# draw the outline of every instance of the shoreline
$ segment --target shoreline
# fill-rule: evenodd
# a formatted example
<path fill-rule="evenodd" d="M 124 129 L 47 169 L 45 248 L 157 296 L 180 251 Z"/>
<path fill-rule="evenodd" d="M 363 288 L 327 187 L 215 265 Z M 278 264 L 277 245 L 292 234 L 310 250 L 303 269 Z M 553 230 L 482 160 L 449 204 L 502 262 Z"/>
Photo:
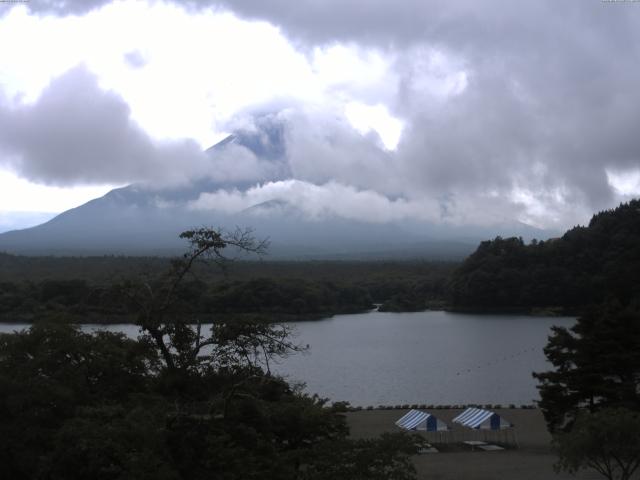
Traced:
<path fill-rule="evenodd" d="M 383 313 L 408 313 L 441 312 L 464 315 L 515 315 L 529 317 L 546 317 L 550 318 L 577 317 L 581 313 L 552 308 L 508 309 L 481 309 L 445 307 L 441 308 L 428 308 L 417 311 L 389 311 L 372 308 L 357 310 L 301 314 L 281 313 L 276 314 L 242 313 L 222 313 L 200 314 L 205 318 L 203 323 L 207 323 L 210 318 L 223 319 L 235 318 L 242 319 L 256 319 L 261 322 L 280 323 L 316 322 L 332 318 L 339 315 L 354 315 L 378 312 Z M 14 315 L 4 314 L 0 315 L 0 324 L 25 324 L 30 325 L 41 322 L 48 322 L 78 325 L 92 324 L 101 325 L 134 324 L 134 314 L 102 314 L 91 312 L 85 314 L 62 312 L 45 312 L 50 318 L 43 319 L 41 314 L 35 314 L 31 313 Z"/>
<path fill-rule="evenodd" d="M 595 480 L 601 478 L 597 472 L 585 470 L 575 475 L 554 472 L 553 466 L 557 459 L 551 447 L 551 436 L 547 430 L 542 413 L 538 408 L 496 408 L 492 410 L 502 416 L 514 426 L 519 447 L 496 451 L 472 450 L 461 442 L 465 440 L 482 440 L 482 433 L 451 423 L 451 420 L 464 410 L 451 408 L 434 411 L 434 415 L 452 427 L 454 448 L 444 449 L 440 452 L 415 455 L 412 460 L 420 480 L 494 480 L 498 479 L 537 480 L 560 479 Z M 392 410 L 370 410 L 350 411 L 345 414 L 352 438 L 361 439 L 373 438 L 382 434 L 401 431 L 394 422 L 406 413 L 407 409 Z M 428 441 L 437 448 L 436 433 L 417 433 L 426 437 Z M 499 444 L 500 433 L 493 437 L 487 434 L 488 443 Z"/>
<path fill-rule="evenodd" d="M 484 404 L 471 403 L 467 404 L 406 404 L 367 406 L 353 405 L 349 404 L 345 406 L 345 412 L 359 412 L 382 411 L 407 411 L 411 409 L 424 410 L 451 410 L 462 411 L 468 408 L 478 408 L 488 410 L 539 410 L 538 406 L 534 403 L 528 404 Z M 345 403 L 347 402 L 334 402 L 337 404 Z"/>

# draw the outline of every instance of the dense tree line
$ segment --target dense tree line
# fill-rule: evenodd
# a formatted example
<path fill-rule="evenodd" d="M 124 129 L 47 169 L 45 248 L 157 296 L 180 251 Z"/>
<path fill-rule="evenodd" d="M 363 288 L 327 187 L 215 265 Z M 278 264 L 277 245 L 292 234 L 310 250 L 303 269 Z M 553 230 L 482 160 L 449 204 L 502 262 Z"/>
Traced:
<path fill-rule="evenodd" d="M 429 261 L 417 259 L 413 260 L 364 260 L 360 261 L 342 260 L 288 261 L 273 260 L 267 255 L 261 260 L 238 260 L 233 262 L 233 268 L 226 270 L 212 269 L 199 265 L 193 265 L 194 274 L 200 279 L 208 283 L 224 280 L 246 281 L 256 278 L 285 279 L 303 279 L 314 281 L 352 282 L 357 285 L 371 283 L 379 285 L 387 281 L 394 283 L 406 279 L 415 280 L 423 278 L 445 278 L 460 262 Z M 0 282 L 20 283 L 29 281 L 36 282 L 43 280 L 84 280 L 91 284 L 107 284 L 145 274 L 160 274 L 169 267 L 171 259 L 167 257 L 95 256 L 82 257 L 30 256 L 13 255 L 0 252 Z"/>
<path fill-rule="evenodd" d="M 379 308 L 380 311 L 404 312 L 422 311 L 428 309 L 437 309 L 444 308 L 448 292 L 447 289 L 447 279 L 433 275 L 424 275 L 422 278 L 410 280 L 395 281 L 388 281 L 381 284 L 370 286 L 372 294 L 383 300 Z"/>
<path fill-rule="evenodd" d="M 499 238 L 481 243 L 476 251 L 461 264 L 433 262 L 356 262 L 352 261 L 274 262 L 239 261 L 235 263 L 231 275 L 194 266 L 198 281 L 183 285 L 183 292 L 196 313 L 257 313 L 304 318 L 367 310 L 375 303 L 382 304 L 381 311 L 411 311 L 447 307 L 460 310 L 523 311 L 542 310 L 552 314 L 581 312 L 586 306 L 614 298 L 625 304 L 640 292 L 640 282 L 636 273 L 640 268 L 640 201 L 633 201 L 594 216 L 587 227 L 574 227 L 560 238 L 526 243 L 520 238 Z M 0 254 L 0 318 L 8 321 L 67 313 L 106 321 L 128 313 L 117 300 L 115 286 L 143 274 L 154 275 L 168 267 L 169 259 L 161 258 L 91 257 L 85 258 L 21 257 Z"/>
<path fill-rule="evenodd" d="M 193 315 L 228 314 L 259 314 L 270 318 L 291 319 L 317 318 L 334 314 L 362 312 L 373 308 L 373 303 L 383 303 L 386 310 L 424 310 L 430 302 L 442 302 L 446 295 L 446 280 L 454 265 L 445 263 L 328 262 L 235 262 L 228 276 L 213 274 L 200 266 L 194 266 L 195 276 L 181 284 L 179 291 L 186 311 Z M 91 270 L 96 278 L 67 278 L 66 274 L 44 280 L 36 277 L 20 281 L 0 280 L 0 321 L 31 321 L 35 319 L 56 318 L 79 322 L 115 322 L 130 321 L 135 312 L 123 300 L 120 287 L 137 278 L 156 275 L 170 265 L 165 259 L 147 269 L 132 270 L 125 276 L 108 279 L 103 275 Z M 28 265 L 33 259 L 25 257 L 17 257 L 16 263 L 23 261 Z M 79 259 L 68 259 L 71 265 L 78 265 Z M 49 260 L 55 263 L 65 264 L 65 259 Z M 100 264 L 105 268 L 111 263 L 100 260 Z M 84 259 L 90 264 L 99 259 Z M 139 266 L 135 257 L 132 264 Z"/>
<path fill-rule="evenodd" d="M 338 284 L 334 282 L 313 282 L 302 280 L 287 279 L 278 281 L 266 278 L 261 278 L 242 282 L 224 283 L 213 285 L 202 299 L 204 310 L 212 312 L 225 313 L 257 313 L 276 314 L 287 313 L 298 314 L 347 313 L 358 312 L 373 308 L 372 299 L 368 291 L 361 287 L 348 284 Z"/>
<path fill-rule="evenodd" d="M 575 227 L 559 238 L 525 244 L 521 238 L 503 238 L 482 242 L 478 248 L 453 274 L 450 283 L 450 301 L 454 308 L 464 309 L 468 308 L 492 310 L 511 309 L 554 308 L 558 311 L 573 312 L 582 312 L 585 306 L 599 304 L 610 299 L 616 299 L 626 305 L 640 294 L 640 219 L 640 201 L 635 200 L 611 210 L 595 214 L 587 227 Z"/>
<path fill-rule="evenodd" d="M 217 282 L 210 284 L 194 280 L 185 282 L 177 292 L 186 312 L 193 315 L 232 314 L 289 315 L 293 318 L 299 318 L 366 311 L 374 307 L 371 297 L 366 289 L 346 283 L 324 282 L 314 282 L 302 280 L 257 278 L 249 281 Z M 102 286 L 93 286 L 83 280 L 50 280 L 37 283 L 14 284 L 7 282 L 0 284 L 0 318 L 10 321 L 62 317 L 78 321 L 122 321 L 135 314 L 135 308 L 131 308 L 121 293 L 121 284 Z"/>
<path fill-rule="evenodd" d="M 250 236 L 225 236 L 214 230 L 200 229 L 183 233 L 190 246 L 184 257 L 174 259 L 165 272 L 119 285 L 120 293 L 128 299 L 142 334 L 135 340 L 111 332 L 84 333 L 69 325 L 38 322 L 27 331 L 0 335 L 0 455 L 3 477 L 19 480 L 120 480 L 161 479 L 165 480 L 248 479 L 317 480 L 323 479 L 412 480 L 416 475 L 409 458 L 425 444 L 419 437 L 403 434 L 385 435 L 375 440 L 350 440 L 341 403 L 331 406 L 323 399 L 305 394 L 270 373 L 269 364 L 273 359 L 301 351 L 290 339 L 288 326 L 235 320 L 216 320 L 206 331 L 200 321 L 195 324 L 186 306 L 191 303 L 183 290 L 193 291 L 198 284 L 188 280 L 195 262 L 204 259 L 222 260 L 222 251 L 229 245 L 250 251 L 260 251 Z"/>

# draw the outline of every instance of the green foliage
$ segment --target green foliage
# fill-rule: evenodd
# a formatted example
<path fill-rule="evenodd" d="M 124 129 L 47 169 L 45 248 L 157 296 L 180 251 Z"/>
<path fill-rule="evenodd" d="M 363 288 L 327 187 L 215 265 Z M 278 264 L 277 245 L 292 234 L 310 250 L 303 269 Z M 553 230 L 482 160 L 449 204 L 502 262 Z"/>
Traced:
<path fill-rule="evenodd" d="M 378 309 L 380 312 L 407 312 L 422 311 L 428 308 L 428 301 L 427 297 L 411 290 L 405 292 L 396 294 L 384 302 Z"/>
<path fill-rule="evenodd" d="M 62 480 L 71 478 L 102 480 L 124 479 L 131 480 L 176 480 L 181 478 L 170 460 L 171 454 L 164 440 L 166 426 L 162 415 L 166 413 L 161 409 L 135 406 L 128 410 L 118 405 L 112 406 L 86 407 L 78 411 L 77 415 L 67 421 L 55 434 L 53 440 L 54 449 L 48 457 L 44 468 L 51 479 Z"/>
<path fill-rule="evenodd" d="M 254 368 L 232 365 L 217 369 L 213 365 L 201 372 L 170 372 L 158 360 L 159 352 L 142 341 L 128 340 L 119 335 L 101 333 L 88 335 L 68 326 L 39 324 L 24 332 L 0 335 L 0 458 L 6 478 L 23 479 L 214 479 L 280 478 L 285 479 L 316 478 L 330 465 L 337 478 L 363 478 L 350 476 L 355 464 L 373 478 L 414 478 L 408 458 L 416 442 L 397 437 L 366 441 L 350 441 L 344 417 L 320 398 L 303 394 L 279 379 Z M 180 388 L 176 387 L 175 375 L 180 375 Z M 167 389 L 167 374 L 174 376 Z"/>
<path fill-rule="evenodd" d="M 476 251 L 453 274 L 450 285 L 451 303 L 457 308 L 479 308 L 489 310 L 524 309 L 554 307 L 561 307 L 568 312 L 582 311 L 586 305 L 598 304 L 612 297 L 625 304 L 640 296 L 640 277 L 637 273 L 640 269 L 640 200 L 634 200 L 613 210 L 599 213 L 593 217 L 588 227 L 575 227 L 560 238 L 533 242 L 528 246 L 519 238 L 503 238 L 482 242 Z"/>
<path fill-rule="evenodd" d="M 640 312 L 634 308 L 609 305 L 589 310 L 571 329 L 554 327 L 545 350 L 546 356 L 554 367 L 553 371 L 533 374 L 540 382 L 539 388 L 541 399 L 539 403 L 551 431 L 570 427 L 579 412 L 586 408 L 592 411 L 611 406 L 621 406 L 640 411 Z"/>
<path fill-rule="evenodd" d="M 442 306 L 446 297 L 446 282 L 454 264 L 411 262 L 254 262 L 236 261 L 226 278 L 211 273 L 213 269 L 203 270 L 204 265 L 192 265 L 194 276 L 184 279 L 177 288 L 175 299 L 183 313 L 202 317 L 213 314 L 238 315 L 261 315 L 268 319 L 282 321 L 320 318 L 335 314 L 363 312 L 371 309 L 373 303 L 384 303 L 382 311 L 420 311 L 433 304 Z M 129 301 L 123 301 L 118 285 L 138 282 L 142 274 L 133 268 L 123 276 L 106 275 L 109 271 L 122 269 L 120 257 L 64 258 L 49 259 L 48 273 L 58 265 L 62 269 L 61 277 L 41 280 L 39 268 L 29 272 L 35 259 L 27 257 L 12 257 L 16 269 L 20 267 L 20 274 L 13 276 L 11 281 L 0 281 L 0 321 L 35 321 L 61 319 L 72 322 L 109 323 L 132 322 L 139 308 Z M 155 258 L 146 274 L 148 280 L 160 278 L 171 268 L 170 261 Z M 144 263 L 141 258 L 130 258 L 131 263 L 142 271 Z M 19 282 L 15 279 L 25 276 L 32 280 Z M 68 275 L 78 275 L 77 279 L 69 279 Z M 0 265 L 0 279 L 5 274 Z"/>
<path fill-rule="evenodd" d="M 70 326 L 39 324 L 24 332 L 0 335 L 0 456 L 4 471 L 9 473 L 7 478 L 35 478 L 43 464 L 41 460 L 54 449 L 56 433 L 84 406 L 99 404 L 126 404 L 132 392 L 147 394 L 158 365 L 154 350 L 144 343 L 127 339 L 123 335 L 103 332 L 95 335 L 85 334 Z"/>
<path fill-rule="evenodd" d="M 321 480 L 329 478 L 336 480 L 409 480 L 415 478 L 415 469 L 410 460 L 411 455 L 415 455 L 426 442 L 422 437 L 403 434 L 383 434 L 379 440 L 370 440 L 364 439 L 353 441 L 342 440 L 337 442 L 324 442 L 313 452 L 312 461 L 303 466 L 302 480 Z"/>
<path fill-rule="evenodd" d="M 220 251 L 230 245 L 244 251 L 255 247 L 250 236 L 225 237 L 205 229 L 185 234 L 191 247 L 185 256 L 172 262 L 169 271 L 120 286 L 136 312 L 142 335 L 135 341 L 118 334 L 104 333 L 87 334 L 65 324 L 36 323 L 28 331 L 0 335 L 0 457 L 4 477 L 19 480 L 127 480 L 140 479 L 185 480 L 308 479 L 334 477 L 412 479 L 416 477 L 408 458 L 418 447 L 416 440 L 402 435 L 364 441 L 350 441 L 342 406 L 329 407 L 326 400 L 305 394 L 269 373 L 269 360 L 299 350 L 290 340 L 288 327 L 248 321 L 220 321 L 208 332 L 202 332 L 200 323 L 191 324 L 190 299 L 196 298 L 202 284 L 188 279 L 196 260 L 211 253 L 216 263 L 225 260 Z M 54 288 L 52 298 L 59 298 L 61 293 Z"/>
<path fill-rule="evenodd" d="M 291 279 L 276 280 L 267 278 L 258 278 L 246 281 L 227 283 L 218 283 L 214 285 L 201 301 L 202 310 L 208 312 L 229 313 L 292 314 L 302 315 L 307 314 L 326 314 L 358 312 L 372 308 L 372 300 L 368 292 L 364 288 L 341 283 L 323 281 L 319 282 L 310 282 L 305 280 Z"/>
<path fill-rule="evenodd" d="M 559 460 L 555 466 L 557 471 L 563 470 L 571 473 L 575 473 L 584 468 L 593 468 L 609 480 L 629 480 L 640 465 L 640 413 L 620 408 L 608 408 L 594 413 L 582 412 L 578 417 L 569 432 L 557 434 L 554 438 L 555 447 L 559 456 Z"/>

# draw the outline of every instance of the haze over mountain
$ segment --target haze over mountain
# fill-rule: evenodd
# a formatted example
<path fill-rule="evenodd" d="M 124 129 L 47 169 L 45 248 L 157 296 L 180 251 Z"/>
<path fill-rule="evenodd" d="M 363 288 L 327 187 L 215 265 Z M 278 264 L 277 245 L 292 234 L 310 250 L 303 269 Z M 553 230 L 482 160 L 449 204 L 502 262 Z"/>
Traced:
<path fill-rule="evenodd" d="M 210 174 L 177 185 L 159 186 L 136 184 L 116 189 L 79 207 L 66 211 L 47 222 L 34 227 L 0 234 L 0 250 L 19 254 L 174 254 L 184 247 L 178 233 L 193 227 L 205 225 L 233 230 L 237 227 L 253 229 L 258 237 L 270 239 L 270 258 L 368 258 L 404 257 L 459 258 L 471 252 L 478 241 L 498 235 L 547 238 L 551 233 L 519 223 L 506 223 L 488 226 L 456 225 L 445 221 L 436 223 L 397 212 L 408 203 L 403 199 L 390 199 L 374 192 L 361 191 L 330 183 L 319 185 L 293 178 L 288 148 L 288 124 L 273 116 L 267 115 L 256 119 L 252 130 L 239 130 L 205 151 L 210 167 Z M 383 202 L 392 210 L 379 209 L 376 202 Z"/>

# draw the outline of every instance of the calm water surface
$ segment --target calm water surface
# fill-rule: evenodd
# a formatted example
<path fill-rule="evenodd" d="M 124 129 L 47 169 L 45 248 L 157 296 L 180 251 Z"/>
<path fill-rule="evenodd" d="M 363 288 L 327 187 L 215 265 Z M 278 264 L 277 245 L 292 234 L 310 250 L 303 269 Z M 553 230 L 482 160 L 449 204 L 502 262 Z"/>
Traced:
<path fill-rule="evenodd" d="M 532 372 L 549 369 L 542 350 L 546 343 L 552 325 L 571 326 L 575 319 L 504 315 L 476 315 L 429 311 L 416 313 L 391 313 L 375 312 L 351 315 L 340 315 L 320 321 L 295 323 L 298 343 L 311 346 L 309 352 L 284 359 L 274 370 L 293 381 L 305 381 L 308 391 L 336 401 L 345 400 L 360 406 L 410 403 L 441 404 L 479 403 L 521 404 L 530 403 L 538 398 Z M 122 331 L 132 336 L 137 335 L 137 327 L 130 325 L 111 325 L 105 329 Z M 26 327 L 22 324 L 0 324 L 0 331 L 10 331 Z M 90 330 L 104 327 L 85 325 Z"/>

